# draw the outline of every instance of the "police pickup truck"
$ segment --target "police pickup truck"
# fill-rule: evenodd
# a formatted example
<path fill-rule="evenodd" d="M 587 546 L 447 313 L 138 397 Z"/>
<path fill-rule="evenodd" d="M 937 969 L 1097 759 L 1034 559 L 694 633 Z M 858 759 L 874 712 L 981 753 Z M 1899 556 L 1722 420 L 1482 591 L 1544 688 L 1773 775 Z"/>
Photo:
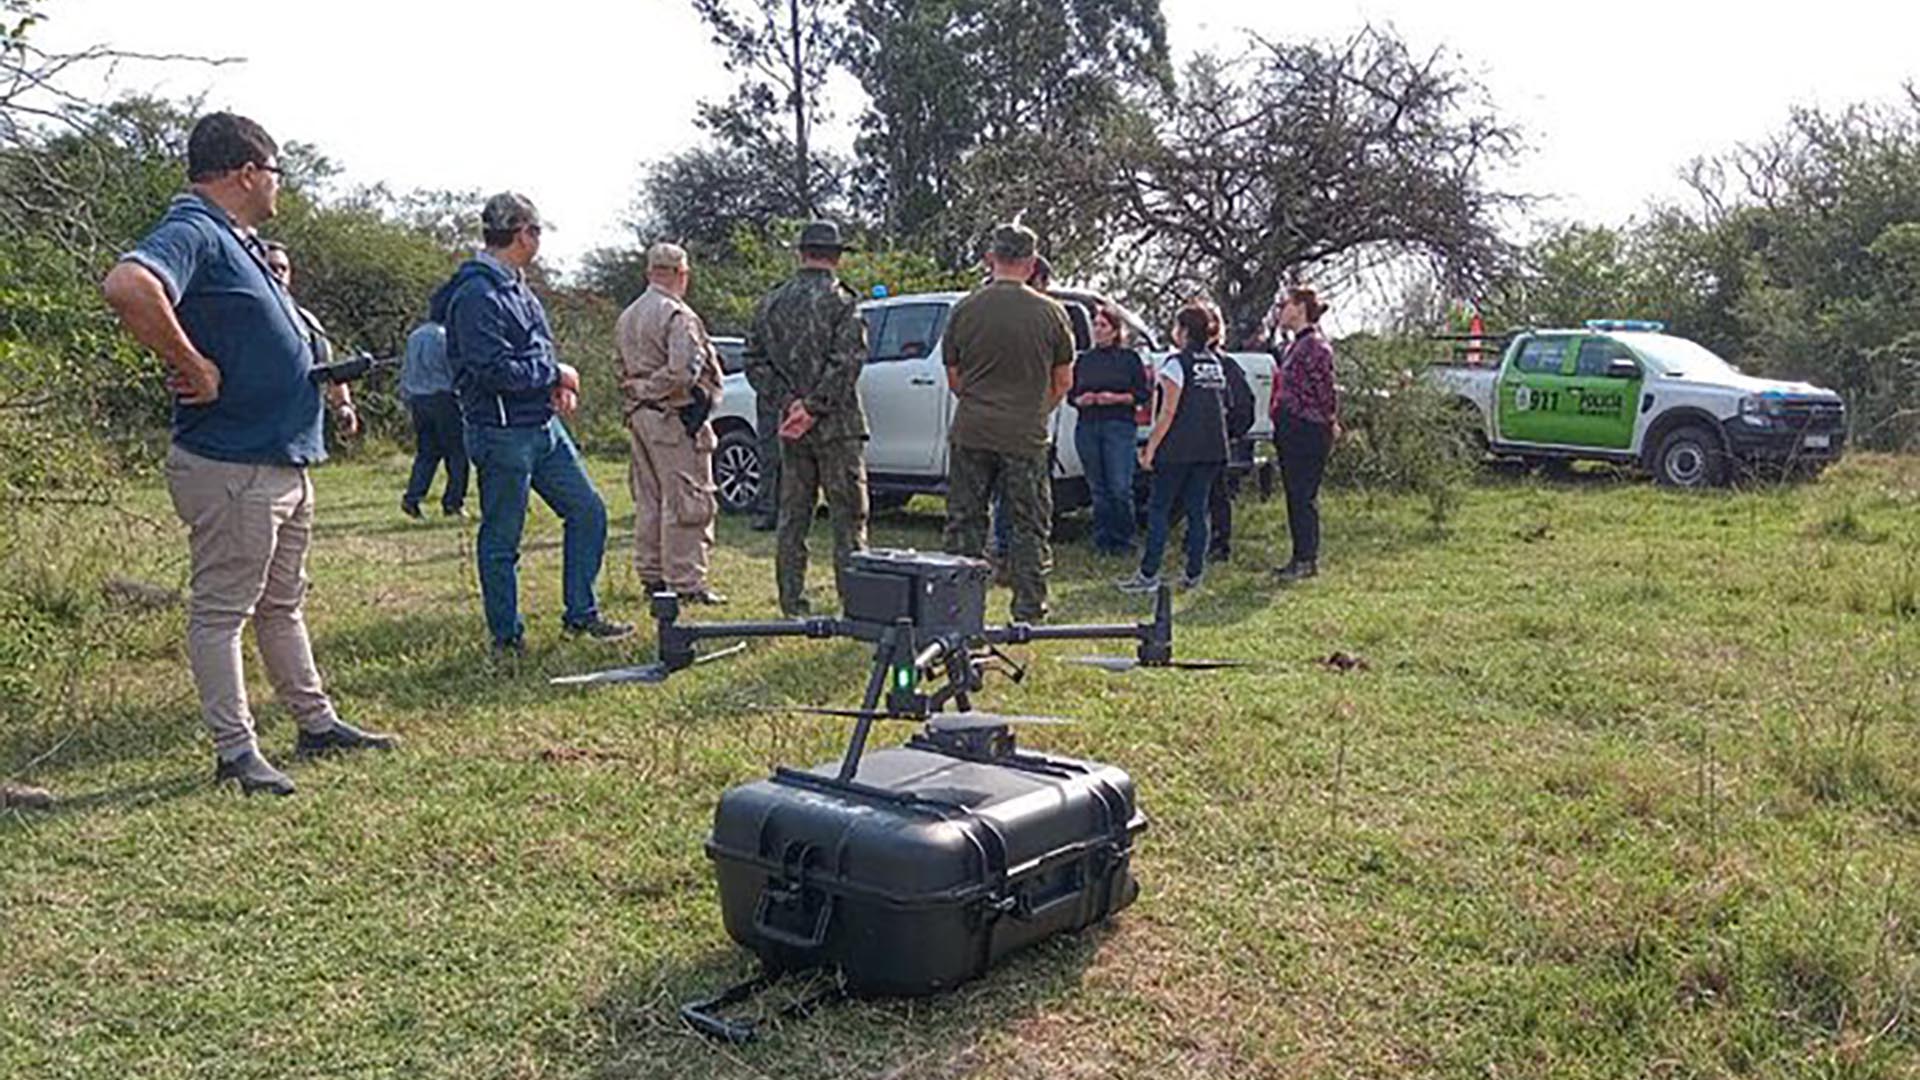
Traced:
<path fill-rule="evenodd" d="M 1846 437 L 1846 408 L 1837 393 L 1808 384 L 1747 376 L 1700 344 L 1666 333 L 1661 322 L 1592 320 L 1579 330 L 1530 330 L 1514 335 L 1496 367 L 1465 363 L 1435 365 L 1430 374 L 1441 387 L 1455 394 L 1492 454 L 1538 461 L 1599 460 L 1641 465 L 1663 484 L 1687 489 L 1718 485 L 1732 478 L 1736 468 L 1764 464 L 1811 476 L 1841 455 Z"/>
<path fill-rule="evenodd" d="M 899 506 L 915 493 L 945 493 L 947 478 L 948 430 L 956 400 L 947 385 L 943 348 L 944 329 L 952 308 L 966 293 L 946 292 L 881 297 L 863 302 L 859 312 L 867 324 L 869 353 L 858 383 L 871 434 L 865 452 L 871 498 L 876 507 Z M 726 373 L 721 404 L 711 419 L 718 439 L 713 465 L 720 506 L 739 513 L 752 505 L 761 476 L 755 394 L 745 378 L 739 358 L 743 346 L 738 338 L 715 338 Z M 1052 415 L 1052 467 L 1057 512 L 1085 505 L 1089 497 L 1074 439 L 1077 410 L 1064 403 Z M 1271 425 L 1265 414 L 1273 379 L 1273 359 L 1264 353 L 1233 353 L 1246 373 L 1257 405 L 1252 438 L 1267 438 Z M 1104 299 L 1086 292 L 1055 289 L 1050 294 L 1066 308 L 1079 351 L 1091 346 L 1091 310 Z M 1151 328 L 1126 308 L 1115 305 L 1129 326 L 1131 340 L 1151 369 L 1165 356 Z"/>

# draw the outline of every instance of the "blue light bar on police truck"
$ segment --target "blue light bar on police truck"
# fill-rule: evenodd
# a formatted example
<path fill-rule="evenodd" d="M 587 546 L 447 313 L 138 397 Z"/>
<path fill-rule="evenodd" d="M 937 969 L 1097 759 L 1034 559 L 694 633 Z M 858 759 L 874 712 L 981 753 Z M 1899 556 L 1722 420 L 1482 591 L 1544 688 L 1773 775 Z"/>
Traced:
<path fill-rule="evenodd" d="M 1584 324 L 1587 329 L 1602 332 L 1644 332 L 1659 333 L 1666 331 L 1666 323 L 1659 321 L 1623 319 L 1589 319 Z"/>

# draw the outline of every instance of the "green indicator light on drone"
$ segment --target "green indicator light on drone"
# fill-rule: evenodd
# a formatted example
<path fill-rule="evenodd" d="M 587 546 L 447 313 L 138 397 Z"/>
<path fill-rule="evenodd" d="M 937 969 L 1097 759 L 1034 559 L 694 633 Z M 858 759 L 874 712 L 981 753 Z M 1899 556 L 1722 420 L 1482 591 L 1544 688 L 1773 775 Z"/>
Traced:
<path fill-rule="evenodd" d="M 894 684 L 896 689 L 900 691 L 910 691 L 914 687 L 917 677 L 917 669 L 910 665 L 902 665 L 896 667 L 894 671 Z"/>

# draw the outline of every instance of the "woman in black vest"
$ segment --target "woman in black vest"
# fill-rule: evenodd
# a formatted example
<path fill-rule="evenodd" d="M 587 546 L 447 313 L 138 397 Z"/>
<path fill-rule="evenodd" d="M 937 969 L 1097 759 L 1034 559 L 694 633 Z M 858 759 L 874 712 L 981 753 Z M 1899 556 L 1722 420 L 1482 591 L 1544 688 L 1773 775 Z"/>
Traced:
<path fill-rule="evenodd" d="M 1174 506 L 1183 507 L 1187 521 L 1186 562 L 1181 584 L 1186 589 L 1200 584 L 1208 547 L 1208 498 L 1214 479 L 1225 466 L 1227 455 L 1226 402 L 1227 378 L 1216 349 L 1221 337 L 1221 320 L 1217 311 L 1203 301 L 1191 302 L 1177 314 L 1173 335 L 1178 351 L 1163 361 L 1155 383 L 1157 402 L 1152 430 L 1140 454 L 1141 465 L 1153 473 L 1145 551 L 1137 574 L 1118 585 L 1124 592 L 1156 591 Z"/>

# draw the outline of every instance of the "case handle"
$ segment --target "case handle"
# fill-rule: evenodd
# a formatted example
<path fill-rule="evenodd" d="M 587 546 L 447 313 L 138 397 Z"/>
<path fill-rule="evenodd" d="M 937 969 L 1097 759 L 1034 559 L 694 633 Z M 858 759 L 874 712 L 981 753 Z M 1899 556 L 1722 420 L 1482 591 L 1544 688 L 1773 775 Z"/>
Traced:
<path fill-rule="evenodd" d="M 755 1024 L 751 1021 L 729 1019 L 718 1014 L 719 1009 L 742 1002 L 771 985 L 775 978 L 771 973 L 763 972 L 757 976 L 729 987 L 715 996 L 683 1004 L 679 1009 L 679 1016 L 690 1026 L 703 1035 L 736 1045 L 752 1041 L 756 1036 Z"/>
<path fill-rule="evenodd" d="M 1052 882 L 1043 882 L 1016 895 L 1017 903 L 1012 913 L 1015 918 L 1025 920 L 1042 918 L 1067 905 L 1083 902 L 1087 892 L 1090 877 L 1097 875 L 1099 869 L 1084 862 L 1077 862 L 1061 867 L 1057 872 L 1058 876 Z M 1097 848 L 1091 861 L 1097 861 L 1103 853 Z"/>
<path fill-rule="evenodd" d="M 758 1027 L 754 1021 L 719 1016 L 720 1009 L 741 1003 L 766 989 L 781 978 L 781 973 L 770 970 L 764 970 L 754 977 L 730 987 L 715 996 L 681 1005 L 678 1011 L 683 1021 L 702 1035 L 736 1045 L 747 1043 L 757 1039 Z M 804 1018 L 825 1002 L 845 996 L 844 979 L 836 977 L 832 984 L 817 992 L 788 1004 L 776 1013 L 778 1020 Z"/>
<path fill-rule="evenodd" d="M 802 949 L 818 948 L 825 940 L 835 898 L 830 894 L 815 894 L 823 895 L 810 930 L 804 934 L 775 924 L 770 917 L 774 905 L 803 900 L 808 893 L 803 885 L 788 889 L 767 888 L 760 896 L 754 916 L 754 927 L 757 932 L 774 942 Z"/>
<path fill-rule="evenodd" d="M 1023 902 L 1015 913 L 1016 918 L 1029 919 L 1043 918 L 1055 910 L 1065 905 L 1081 901 L 1085 892 L 1084 884 L 1071 890 L 1057 894 L 1036 905 L 1029 905 Z"/>

